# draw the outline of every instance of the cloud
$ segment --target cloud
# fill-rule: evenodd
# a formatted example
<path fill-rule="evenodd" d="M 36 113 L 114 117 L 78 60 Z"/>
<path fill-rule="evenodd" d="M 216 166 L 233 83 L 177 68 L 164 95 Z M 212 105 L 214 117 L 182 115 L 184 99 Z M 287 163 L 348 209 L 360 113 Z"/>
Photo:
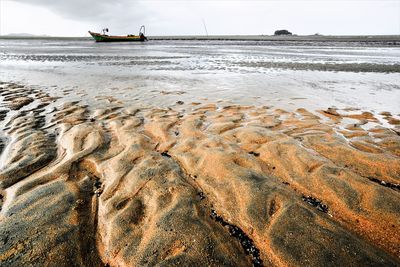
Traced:
<path fill-rule="evenodd" d="M 86 20 L 92 20 L 105 19 L 122 15 L 125 13 L 130 11 L 134 6 L 134 2 L 127 0 L 121 0 L 117 2 L 108 0 L 70 0 L 66 1 L 60 0 L 11 0 L 17 2 L 28 4 L 36 6 L 42 6 L 47 8 L 67 18 L 73 19 Z"/>
<path fill-rule="evenodd" d="M 287 29 L 296 34 L 313 34 L 317 32 L 325 34 L 400 34 L 400 28 L 399 1 L 358 1 L 354 0 L 344 1 L 333 1 L 323 0 L 319 1 L 305 0 L 280 1 L 268 0 L 263 1 L 259 0 L 222 0 L 218 1 L 198 0 L 184 1 L 180 0 L 56 0 L 8 0 L 11 2 L 43 8 L 50 11 L 63 19 L 69 19 L 71 23 L 82 22 L 85 26 L 74 31 L 83 32 L 88 27 L 92 30 L 97 31 L 105 27 L 110 28 L 112 34 L 119 34 L 136 33 L 140 26 L 144 24 L 149 35 L 205 34 L 202 20 L 205 20 L 209 34 L 271 34 L 278 29 Z M 57 21 L 54 21 L 52 27 L 57 29 Z M 17 12 L 8 16 L 18 16 Z M 47 20 L 47 18 L 39 18 L 36 20 Z"/>
<path fill-rule="evenodd" d="M 110 27 L 122 32 L 128 30 L 132 31 L 132 27 L 139 28 L 143 21 L 149 15 L 143 10 L 147 8 L 140 2 L 128 0 L 110 1 L 112 0 L 67 0 L 69 1 L 61 0 L 13 0 L 11 1 L 39 7 L 43 7 L 48 9 L 64 18 L 76 21 L 83 21 L 92 23 L 94 28 L 103 27 Z"/>

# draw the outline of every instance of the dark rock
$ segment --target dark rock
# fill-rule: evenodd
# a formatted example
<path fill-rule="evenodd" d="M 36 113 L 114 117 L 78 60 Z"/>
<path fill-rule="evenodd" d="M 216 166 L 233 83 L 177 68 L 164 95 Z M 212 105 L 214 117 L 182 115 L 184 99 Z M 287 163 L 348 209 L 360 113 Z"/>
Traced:
<path fill-rule="evenodd" d="M 162 152 L 161 155 L 164 157 L 168 157 L 168 158 L 172 157 L 168 154 L 167 150 L 166 152 Z"/>
<path fill-rule="evenodd" d="M 310 196 L 305 196 L 303 195 L 302 197 L 303 201 L 304 201 L 311 205 L 315 207 L 320 211 L 325 212 L 323 213 L 328 213 L 328 209 L 327 205 L 323 204 L 321 200 L 315 198 Z"/>
<path fill-rule="evenodd" d="M 211 210 L 210 217 L 214 220 L 219 223 L 224 227 L 227 228 L 231 236 L 232 236 L 238 240 L 244 250 L 246 254 L 250 256 L 252 260 L 253 266 L 258 267 L 264 266 L 263 263 L 262 259 L 260 257 L 260 253 L 259 249 L 255 246 L 252 239 L 238 227 L 227 222 L 220 216 L 217 214 L 215 210 Z"/>
<path fill-rule="evenodd" d="M 399 190 L 400 192 L 400 184 L 397 184 L 383 181 L 373 177 L 368 177 L 369 180 L 378 184 L 382 185 L 382 186 L 390 188 L 394 190 Z"/>

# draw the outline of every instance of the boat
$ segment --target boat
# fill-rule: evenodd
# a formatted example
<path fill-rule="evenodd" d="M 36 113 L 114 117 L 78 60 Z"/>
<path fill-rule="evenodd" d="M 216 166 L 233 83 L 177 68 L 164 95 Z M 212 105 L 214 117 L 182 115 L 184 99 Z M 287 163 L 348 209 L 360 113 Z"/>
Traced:
<path fill-rule="evenodd" d="M 97 33 L 89 31 L 89 34 L 93 37 L 96 42 L 142 42 L 147 41 L 147 37 L 145 35 L 145 27 L 142 25 L 139 31 L 139 34 L 137 35 L 117 36 L 113 36 L 105 34 L 109 32 L 108 28 L 103 29 L 101 33 Z"/>

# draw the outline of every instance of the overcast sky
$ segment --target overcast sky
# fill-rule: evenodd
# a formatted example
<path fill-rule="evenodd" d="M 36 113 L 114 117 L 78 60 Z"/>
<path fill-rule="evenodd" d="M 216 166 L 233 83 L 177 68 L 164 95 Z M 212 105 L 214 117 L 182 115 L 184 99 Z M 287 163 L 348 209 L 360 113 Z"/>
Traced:
<path fill-rule="evenodd" d="M 87 36 L 87 30 L 99 31 L 104 27 L 108 27 L 111 34 L 118 34 L 137 33 L 141 24 L 146 25 L 147 35 L 204 35 L 205 31 L 203 24 L 203 19 L 210 34 L 220 35 L 225 34 L 271 34 L 278 29 L 287 29 L 297 34 L 312 34 L 316 33 L 337 35 L 368 34 L 400 34 L 400 0 L 378 0 L 374 1 L 360 0 L 355 1 L 337 0 L 313 0 L 273 1 L 266 0 L 250 1 L 215 0 L 211 1 L 190 0 L 172 1 L 164 0 L 154 1 L 111 0 L 0 0 L 0 34 L 20 33 L 43 34 L 57 36 Z"/>

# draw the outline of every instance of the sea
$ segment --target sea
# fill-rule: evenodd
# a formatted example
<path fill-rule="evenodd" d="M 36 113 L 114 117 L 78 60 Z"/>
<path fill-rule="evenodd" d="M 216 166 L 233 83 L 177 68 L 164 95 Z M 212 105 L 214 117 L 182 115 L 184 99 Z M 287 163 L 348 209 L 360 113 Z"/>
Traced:
<path fill-rule="evenodd" d="M 382 43 L 354 42 L 311 42 L 268 41 L 168 40 L 153 40 L 143 43 L 97 43 L 89 39 L 28 38 L 24 39 L 0 39 L 0 81 L 14 83 L 42 89 L 53 96 L 59 96 L 62 101 L 80 101 L 92 106 L 101 105 L 96 99 L 100 97 L 112 97 L 127 106 L 138 105 L 157 107 L 166 107 L 180 103 L 213 103 L 268 106 L 290 110 L 305 108 L 313 110 L 324 109 L 331 107 L 344 108 L 355 108 L 376 113 L 387 111 L 398 117 L 400 112 L 400 46 Z"/>

